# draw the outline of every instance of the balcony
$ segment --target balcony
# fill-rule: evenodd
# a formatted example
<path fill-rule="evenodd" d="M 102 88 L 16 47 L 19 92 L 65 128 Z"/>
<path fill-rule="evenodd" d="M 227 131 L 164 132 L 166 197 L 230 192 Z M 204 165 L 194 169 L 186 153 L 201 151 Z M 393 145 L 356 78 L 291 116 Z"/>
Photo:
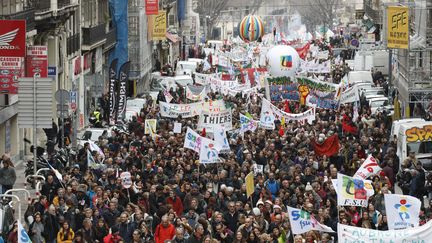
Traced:
<path fill-rule="evenodd" d="M 370 0 L 368 1 L 364 1 L 364 6 L 365 14 L 369 17 L 374 21 L 374 23 L 378 24 L 382 24 L 382 22 L 381 15 L 382 15 L 380 10 L 379 9 L 375 9 L 372 2 Z"/>
<path fill-rule="evenodd" d="M 117 38 L 116 35 L 116 28 L 113 28 L 109 30 L 106 35 L 106 41 L 104 45 L 104 50 L 107 50 L 113 47 L 116 43 Z"/>
<path fill-rule="evenodd" d="M 83 38 L 83 45 L 82 49 L 86 51 L 89 50 L 93 49 L 98 46 L 102 44 L 103 44 L 106 39 L 105 24 L 103 23 L 92 27 L 84 27 L 82 28 Z"/>
<path fill-rule="evenodd" d="M 67 38 L 67 54 L 70 55 L 78 51 L 79 51 L 80 45 L 80 34 L 76 34 L 72 36 Z"/>
<path fill-rule="evenodd" d="M 57 17 L 64 16 L 64 15 L 77 10 L 79 5 L 76 3 L 72 3 L 72 0 L 56 0 L 57 4 L 55 4 L 51 5 L 51 0 L 33 0 L 33 5 L 36 10 L 35 20 L 40 21 L 48 19 L 51 21 L 57 19 Z"/>
<path fill-rule="evenodd" d="M 13 20 L 26 20 L 26 30 L 27 32 L 32 31 L 35 27 L 35 9 L 33 8 L 29 8 L 22 11 L 5 15 L 0 15 L 0 19 Z"/>

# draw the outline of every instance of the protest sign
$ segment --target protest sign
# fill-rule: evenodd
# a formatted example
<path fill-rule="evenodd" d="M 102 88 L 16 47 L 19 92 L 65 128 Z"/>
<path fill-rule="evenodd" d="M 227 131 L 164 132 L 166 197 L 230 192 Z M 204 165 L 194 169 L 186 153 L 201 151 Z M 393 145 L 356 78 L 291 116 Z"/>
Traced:
<path fill-rule="evenodd" d="M 240 131 L 243 133 L 247 131 L 251 131 L 254 132 L 258 127 L 259 122 L 252 119 L 242 114 L 240 114 Z"/>
<path fill-rule="evenodd" d="M 155 134 L 156 132 L 157 120 L 155 119 L 146 119 L 145 122 L 145 134 Z"/>
<path fill-rule="evenodd" d="M 430 242 L 430 239 L 432 239 L 432 220 L 423 225 L 418 227 L 398 230 L 390 230 L 384 231 L 374 230 L 366 228 L 355 227 L 342 224 L 338 224 L 338 241 L 346 243 L 367 243 L 371 242 L 382 243 L 403 243 L 414 242 L 425 243 Z"/>
<path fill-rule="evenodd" d="M 186 88 L 186 95 L 187 99 L 194 101 L 199 101 L 204 100 L 204 99 L 206 96 L 206 90 L 205 86 L 200 86 L 188 85 Z"/>
<path fill-rule="evenodd" d="M 198 123 L 198 129 L 202 129 L 205 128 L 207 132 L 213 132 L 218 126 L 222 126 L 225 130 L 225 131 L 232 130 L 232 118 L 231 109 L 228 110 L 216 112 L 209 112 L 203 111 L 200 116 Z"/>
<path fill-rule="evenodd" d="M 264 98 L 263 100 L 261 110 L 260 123 L 260 127 L 262 127 L 268 130 L 274 130 L 275 128 L 275 123 L 274 125 L 275 117 L 275 116 L 270 106 L 271 105 L 270 102 L 265 102 Z"/>
<path fill-rule="evenodd" d="M 184 146 L 182 147 L 191 149 L 199 153 L 202 141 L 202 137 L 197 133 L 190 128 L 188 126 L 187 131 L 185 137 Z"/>
<path fill-rule="evenodd" d="M 176 122 L 174 123 L 173 132 L 176 133 L 181 133 L 182 127 L 182 123 Z"/>
<path fill-rule="evenodd" d="M 356 102 L 360 100 L 358 89 L 357 85 L 352 87 L 342 92 L 340 100 L 340 103 L 343 104 L 349 103 Z"/>
<path fill-rule="evenodd" d="M 209 139 L 202 139 L 202 141 L 200 151 L 200 155 L 199 159 L 200 163 L 205 164 L 212 163 L 216 163 L 220 162 L 219 156 L 214 141 L 213 141 Z"/>
<path fill-rule="evenodd" d="M 180 116 L 184 118 L 190 118 L 198 115 L 201 113 L 202 107 L 201 103 L 196 104 L 198 103 L 184 104 L 172 104 L 164 102 L 159 102 L 160 108 L 160 113 L 162 117 L 177 118 Z"/>
<path fill-rule="evenodd" d="M 370 195 L 367 191 L 368 188 L 363 180 L 358 179 L 338 173 L 337 186 L 338 205 L 345 206 L 358 206 L 367 207 L 367 202 Z"/>
<path fill-rule="evenodd" d="M 377 174 L 378 172 L 382 170 L 380 166 L 378 164 L 375 158 L 371 155 L 369 155 L 366 160 L 365 160 L 361 166 L 354 175 L 353 177 L 355 178 L 364 180 L 370 176 Z"/>
<path fill-rule="evenodd" d="M 420 221 L 419 216 L 421 205 L 421 201 L 415 197 L 403 195 L 393 194 L 385 194 L 384 197 L 387 219 L 389 229 L 402 229 L 416 227 L 418 226 Z"/>
<path fill-rule="evenodd" d="M 227 136 L 224 127 L 218 126 L 216 126 L 214 132 L 213 132 L 216 148 L 219 152 L 220 153 L 225 153 L 230 151 L 230 146 L 228 142 Z"/>
<path fill-rule="evenodd" d="M 288 211 L 291 228 L 293 234 L 302 234 L 312 230 L 327 232 L 334 232 L 331 228 L 318 222 L 309 212 L 300 209 L 289 207 L 288 206 Z"/>

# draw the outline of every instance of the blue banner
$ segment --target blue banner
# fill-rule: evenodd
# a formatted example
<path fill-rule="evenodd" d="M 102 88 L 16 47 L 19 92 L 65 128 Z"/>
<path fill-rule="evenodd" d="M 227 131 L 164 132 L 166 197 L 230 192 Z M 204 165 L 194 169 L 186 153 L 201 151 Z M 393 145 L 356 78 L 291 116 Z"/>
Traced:
<path fill-rule="evenodd" d="M 116 69 L 116 73 L 119 74 L 119 70 L 122 65 L 128 61 L 128 1 L 122 0 L 109 0 L 109 5 L 113 24 L 116 28 L 116 36 L 117 42 L 114 51 L 110 53 L 109 62 L 111 64 L 113 60 L 118 59 L 118 61 Z"/>
<path fill-rule="evenodd" d="M 184 0 L 177 0 L 177 9 L 178 21 L 180 22 L 185 19 L 185 15 L 186 1 Z"/>

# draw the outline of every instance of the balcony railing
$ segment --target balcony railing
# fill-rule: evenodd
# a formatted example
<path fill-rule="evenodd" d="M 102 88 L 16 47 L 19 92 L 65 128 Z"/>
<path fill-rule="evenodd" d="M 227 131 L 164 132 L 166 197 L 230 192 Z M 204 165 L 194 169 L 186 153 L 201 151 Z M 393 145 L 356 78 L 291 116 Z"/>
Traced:
<path fill-rule="evenodd" d="M 26 20 L 26 30 L 29 31 L 33 30 L 35 27 L 35 10 L 34 8 L 30 8 L 19 12 L 13 13 L 6 15 L 0 15 L 0 19 L 17 20 Z"/>
<path fill-rule="evenodd" d="M 87 45 L 90 46 L 99 42 L 106 38 L 105 28 L 105 24 L 103 23 L 93 27 L 85 28 L 84 27 L 82 28 L 83 38 L 83 45 Z"/>
<path fill-rule="evenodd" d="M 67 38 L 67 54 L 70 55 L 75 52 L 79 51 L 80 45 L 80 34 L 76 34 L 72 36 Z"/>
<path fill-rule="evenodd" d="M 116 38 L 116 28 L 113 28 L 109 30 L 106 35 L 105 49 L 114 45 L 115 44 L 117 39 Z"/>

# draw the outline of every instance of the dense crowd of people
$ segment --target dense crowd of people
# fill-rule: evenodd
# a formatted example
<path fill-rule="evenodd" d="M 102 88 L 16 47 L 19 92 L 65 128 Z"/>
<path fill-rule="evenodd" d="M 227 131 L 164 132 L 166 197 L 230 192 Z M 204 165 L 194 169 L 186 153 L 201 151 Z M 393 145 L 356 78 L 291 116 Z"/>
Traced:
<path fill-rule="evenodd" d="M 233 132 L 227 133 L 231 150 L 225 154 L 221 154 L 222 163 L 204 165 L 199 163 L 197 152 L 183 147 L 186 128 L 190 127 L 205 136 L 202 131 L 197 130 L 198 117 L 170 119 L 160 116 L 158 101 L 149 100 L 139 115 L 129 123 L 127 132 L 113 131 L 110 137 L 107 133 L 100 137 L 96 143 L 103 151 L 104 157 L 95 151 L 91 153 L 92 159 L 104 167 L 88 167 L 88 143 L 78 151 L 75 164 L 60 171 L 62 181 L 53 173 L 48 176 L 40 192 L 39 198 L 32 203 L 26 213 L 29 235 L 33 243 L 98 242 L 102 243 L 123 242 L 173 242 L 227 242 L 296 242 L 337 242 L 337 234 L 312 231 L 299 235 L 292 234 L 286 206 L 304 209 L 320 222 L 336 231 L 338 223 L 373 229 L 386 230 L 387 226 L 383 194 L 394 192 L 397 182 L 404 193 L 423 199 L 424 195 L 432 194 L 431 179 L 426 186 L 424 172 L 413 154 L 405 161 L 400 161 L 396 154 L 396 142 L 388 139 L 392 118 L 382 113 L 372 115 L 366 102 L 360 106 L 358 118 L 353 117 L 353 105 L 345 105 L 336 110 L 317 110 L 315 121 L 311 124 L 291 121 L 284 125 L 277 121 L 275 130 L 267 130 L 260 128 L 253 132 L 248 131 L 242 136 Z M 354 207 L 338 207 L 336 191 L 330 179 L 336 179 L 338 172 L 352 176 L 369 154 L 373 155 L 384 170 L 372 178 L 375 194 L 370 198 L 368 208 Z M 233 112 L 233 127 L 239 128 L 239 114 L 248 112 L 255 120 L 259 120 L 262 100 L 257 96 L 249 97 L 223 95 L 219 93 L 208 93 L 209 100 L 223 99 Z M 316 155 L 312 146 L 312 141 L 321 141 L 334 134 L 338 135 L 341 146 L 337 154 L 329 157 Z M 144 123 L 145 119 L 157 119 L 157 135 L 153 136 L 144 134 Z M 253 170 L 255 190 L 249 199 L 246 194 L 245 176 Z M 126 190 L 119 175 L 126 171 L 131 173 L 132 186 Z M 8 242 L 17 242 L 16 223 L 5 237 Z M 430 207 L 424 206 L 421 215 L 422 224 L 431 219 Z M 299 113 L 306 109 L 295 102 L 288 102 L 290 112 Z M 355 131 L 345 132 L 342 125 L 343 119 L 348 119 Z M 336 70 L 337 79 L 342 78 L 347 70 L 345 65 Z M 174 122 L 182 123 L 182 133 L 173 133 Z M 180 91 L 177 100 L 186 99 Z M 262 165 L 263 170 L 256 170 L 257 165 Z M 9 164 L 8 159 L 3 159 L 5 165 Z M 0 170 L 2 176 L 7 166 Z M 286 104 L 275 104 L 282 108 Z M 405 173 L 399 173 L 400 166 Z"/>

